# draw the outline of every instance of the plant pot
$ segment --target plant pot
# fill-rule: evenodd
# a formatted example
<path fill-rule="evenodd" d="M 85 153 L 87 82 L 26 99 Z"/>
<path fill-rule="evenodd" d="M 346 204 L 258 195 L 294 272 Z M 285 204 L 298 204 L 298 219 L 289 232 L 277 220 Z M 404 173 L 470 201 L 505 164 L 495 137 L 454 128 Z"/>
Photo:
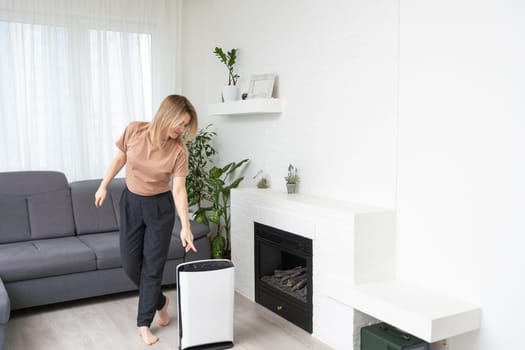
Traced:
<path fill-rule="evenodd" d="M 287 182 L 286 186 L 287 188 L 287 192 L 290 194 L 295 193 L 296 189 L 296 184 L 288 184 Z"/>
<path fill-rule="evenodd" d="M 223 100 L 224 102 L 228 102 L 238 100 L 238 87 L 233 85 L 227 85 L 222 87 L 222 94 Z"/>

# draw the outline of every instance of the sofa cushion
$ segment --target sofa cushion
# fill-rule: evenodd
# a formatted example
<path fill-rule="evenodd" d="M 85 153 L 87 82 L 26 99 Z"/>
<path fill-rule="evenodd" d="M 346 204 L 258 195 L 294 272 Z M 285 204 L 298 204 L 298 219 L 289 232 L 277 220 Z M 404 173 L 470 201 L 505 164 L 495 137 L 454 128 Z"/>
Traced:
<path fill-rule="evenodd" d="M 117 268 L 122 266 L 120 254 L 119 241 L 119 231 L 113 232 L 79 235 L 78 238 L 95 253 L 96 259 L 97 269 L 102 269 Z"/>
<path fill-rule="evenodd" d="M 180 240 L 180 236 L 177 234 L 178 235 L 173 234 L 170 243 L 170 245 L 168 253 L 168 259 L 178 259 L 183 258 L 185 254 L 184 249 Z"/>
<path fill-rule="evenodd" d="M 61 190 L 32 195 L 27 198 L 27 202 L 31 229 L 31 237 L 35 239 L 59 237 L 71 235 L 74 235 L 74 228 L 72 207 L 69 189 L 65 190 Z"/>
<path fill-rule="evenodd" d="M 115 231 L 119 230 L 114 210 L 113 201 L 107 197 L 102 206 L 98 209 L 95 205 L 95 193 L 100 183 L 100 180 L 89 180 L 74 182 L 70 184 L 75 225 L 78 235 L 93 233 Z"/>
<path fill-rule="evenodd" d="M 0 245 L 0 275 L 5 283 L 72 273 L 76 273 L 95 270 L 96 268 L 95 254 L 85 244 L 75 237 L 65 237 L 53 239 L 37 240 L 23 242 L 11 243 Z"/>
<path fill-rule="evenodd" d="M 68 181 L 63 173 L 51 171 L 23 171 L 19 172 L 0 172 L 0 211 L 0 243 L 27 241 L 31 239 L 36 239 L 60 237 L 74 234 L 74 230 Z"/>
<path fill-rule="evenodd" d="M 64 174 L 56 171 L 20 171 L 16 172 L 0 172 L 0 194 L 6 195 L 27 196 L 44 192 L 60 190 L 69 188 L 69 185 Z"/>
<path fill-rule="evenodd" d="M 97 262 L 97 269 L 104 269 L 117 268 L 122 266 L 119 241 L 119 232 L 111 232 L 107 233 L 88 234 L 77 237 L 95 253 Z M 168 259 L 176 259 L 184 257 L 184 251 L 179 237 L 173 234 L 172 237 L 168 253 Z"/>
<path fill-rule="evenodd" d="M 186 255 L 180 239 L 180 235 L 181 225 L 178 216 L 175 222 L 172 237 L 168 254 L 168 259 L 173 259 L 182 258 Z M 194 237 L 194 241 L 202 238 L 208 234 L 209 230 L 208 226 L 194 221 L 190 221 L 190 228 Z"/>
<path fill-rule="evenodd" d="M 198 222 L 194 221 L 190 221 L 190 228 L 191 230 L 195 240 L 200 238 L 208 234 L 209 232 L 209 228 L 208 226 Z M 180 219 L 177 217 L 175 221 L 174 226 L 172 233 L 178 237 L 179 235 L 180 237 L 181 226 Z"/>
<path fill-rule="evenodd" d="M 0 243 L 4 243 L 28 240 L 31 238 L 29 219 L 27 213 L 27 202 L 25 197 L 17 196 L 4 196 L 0 195 Z"/>

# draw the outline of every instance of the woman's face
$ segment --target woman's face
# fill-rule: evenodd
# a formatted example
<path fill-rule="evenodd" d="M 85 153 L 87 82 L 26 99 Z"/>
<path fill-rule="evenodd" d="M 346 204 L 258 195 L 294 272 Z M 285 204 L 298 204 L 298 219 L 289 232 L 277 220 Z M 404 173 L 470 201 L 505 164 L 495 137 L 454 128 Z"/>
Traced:
<path fill-rule="evenodd" d="M 184 131 L 186 127 L 190 122 L 191 118 L 190 118 L 189 114 L 185 113 L 182 115 L 182 119 L 177 122 L 175 122 L 169 127 L 168 132 L 168 137 L 174 139 L 175 139 L 181 135 Z"/>

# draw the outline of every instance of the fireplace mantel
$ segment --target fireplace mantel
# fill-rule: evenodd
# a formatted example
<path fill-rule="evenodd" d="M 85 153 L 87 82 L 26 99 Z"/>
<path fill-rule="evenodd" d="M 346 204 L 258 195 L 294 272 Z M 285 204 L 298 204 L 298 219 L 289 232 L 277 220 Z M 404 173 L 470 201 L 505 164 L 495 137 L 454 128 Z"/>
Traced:
<path fill-rule="evenodd" d="M 265 189 L 244 188 L 232 190 L 231 204 L 232 222 L 232 259 L 236 267 L 236 290 L 254 301 L 254 243 L 253 224 L 258 222 L 313 239 L 313 335 L 333 347 L 339 349 L 359 349 L 359 328 L 376 319 L 387 322 L 429 342 L 433 342 L 480 328 L 481 312 L 479 307 L 463 301 L 396 280 L 395 262 L 395 210 L 300 194 L 293 194 Z"/>
<path fill-rule="evenodd" d="M 339 349 L 349 349 L 353 348 L 361 326 L 366 325 L 372 318 L 356 316 L 353 308 L 337 299 L 333 286 L 373 282 L 391 278 L 395 272 L 395 257 L 393 248 L 395 241 L 395 211 L 360 204 L 301 194 L 289 194 L 268 189 L 252 189 L 245 188 L 232 190 L 231 202 L 232 248 L 232 259 L 236 267 L 236 291 L 254 301 L 255 286 L 254 279 L 254 221 L 312 239 L 313 249 L 313 335 L 333 347 Z"/>

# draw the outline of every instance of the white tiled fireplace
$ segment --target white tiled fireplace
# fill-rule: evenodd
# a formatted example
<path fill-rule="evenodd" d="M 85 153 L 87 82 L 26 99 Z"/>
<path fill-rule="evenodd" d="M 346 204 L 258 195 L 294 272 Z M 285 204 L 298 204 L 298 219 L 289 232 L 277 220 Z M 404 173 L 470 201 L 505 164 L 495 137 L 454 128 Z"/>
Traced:
<path fill-rule="evenodd" d="M 232 259 L 236 267 L 236 291 L 254 301 L 255 286 L 254 277 L 254 221 L 312 239 L 313 243 L 313 335 L 336 349 L 352 349 L 358 342 L 359 329 L 371 319 L 338 299 L 341 285 L 351 287 L 357 284 L 392 279 L 395 273 L 395 233 L 395 215 L 393 211 L 340 201 L 299 194 L 288 194 L 267 189 L 234 189 L 232 193 L 231 201 L 232 235 Z"/>

